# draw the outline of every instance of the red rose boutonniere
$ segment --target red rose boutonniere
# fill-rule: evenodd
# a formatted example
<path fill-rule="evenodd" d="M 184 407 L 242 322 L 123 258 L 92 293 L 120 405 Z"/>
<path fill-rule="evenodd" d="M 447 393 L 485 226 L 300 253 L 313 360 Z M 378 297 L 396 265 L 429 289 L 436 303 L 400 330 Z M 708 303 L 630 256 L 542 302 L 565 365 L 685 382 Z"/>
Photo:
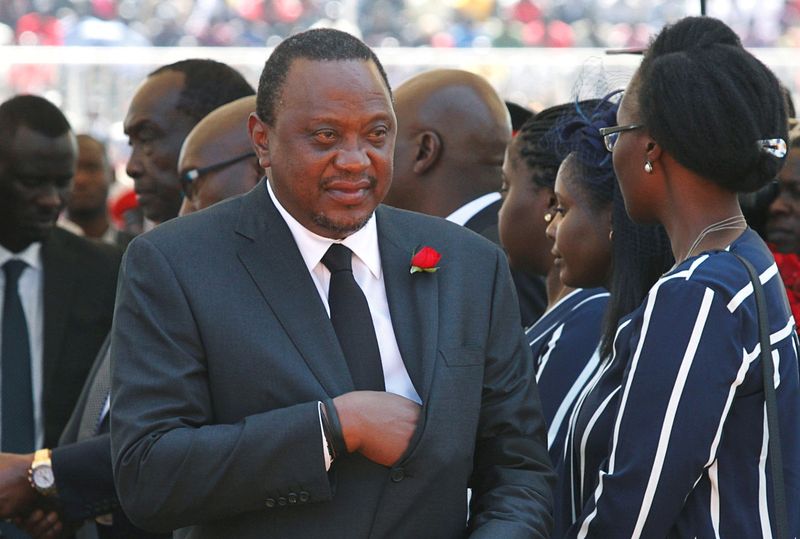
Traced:
<path fill-rule="evenodd" d="M 428 246 L 424 246 L 412 257 L 410 273 L 423 272 L 427 272 L 431 273 L 438 270 L 437 264 L 441 258 L 441 254 L 434 249 Z"/>
<path fill-rule="evenodd" d="M 800 259 L 797 254 L 785 254 L 777 252 L 773 249 L 773 254 L 782 279 L 784 283 L 791 308 L 796 324 L 800 324 Z"/>

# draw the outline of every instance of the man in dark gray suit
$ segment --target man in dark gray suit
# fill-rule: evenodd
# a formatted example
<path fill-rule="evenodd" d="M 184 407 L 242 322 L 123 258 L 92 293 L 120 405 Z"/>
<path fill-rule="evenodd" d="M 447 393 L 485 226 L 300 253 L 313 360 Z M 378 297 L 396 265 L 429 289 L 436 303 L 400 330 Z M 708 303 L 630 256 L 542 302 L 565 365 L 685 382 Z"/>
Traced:
<path fill-rule="evenodd" d="M 261 75 L 256 111 L 248 124 L 262 168 L 271 167 L 270 177 L 247 194 L 161 226 L 131 242 L 123 262 L 112 342 L 111 438 L 116 483 L 122 506 L 135 525 L 154 530 L 181 528 L 177 536 L 198 538 L 333 537 L 548 537 L 553 475 L 545 451 L 544 428 L 528 349 L 521 331 L 517 304 L 504 254 L 495 245 L 446 221 L 378 205 L 390 184 L 396 127 L 388 81 L 374 53 L 356 38 L 334 30 L 313 30 L 286 39 L 273 51 Z M 469 517 L 464 497 L 468 486 L 473 492 Z"/>

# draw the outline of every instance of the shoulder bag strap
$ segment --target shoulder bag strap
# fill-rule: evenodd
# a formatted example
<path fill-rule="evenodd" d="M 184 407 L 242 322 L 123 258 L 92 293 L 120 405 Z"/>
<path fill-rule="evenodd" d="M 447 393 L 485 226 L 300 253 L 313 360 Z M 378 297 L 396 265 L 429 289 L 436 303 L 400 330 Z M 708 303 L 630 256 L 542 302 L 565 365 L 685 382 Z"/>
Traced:
<path fill-rule="evenodd" d="M 759 328 L 759 337 L 768 430 L 768 458 L 771 464 L 773 495 L 775 513 L 776 539 L 789 539 L 788 528 L 788 522 L 783 474 L 782 453 L 780 442 L 777 405 L 774 381 L 774 364 L 772 360 L 767 307 L 763 289 L 757 272 L 749 261 L 735 253 L 731 253 L 744 265 L 750 277 L 754 292 L 756 303 Z"/>

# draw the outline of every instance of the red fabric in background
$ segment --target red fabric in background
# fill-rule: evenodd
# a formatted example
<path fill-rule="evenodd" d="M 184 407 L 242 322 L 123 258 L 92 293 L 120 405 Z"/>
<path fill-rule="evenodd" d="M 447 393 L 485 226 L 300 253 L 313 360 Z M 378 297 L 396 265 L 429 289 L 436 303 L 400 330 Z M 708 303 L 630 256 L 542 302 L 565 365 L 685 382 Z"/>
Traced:
<path fill-rule="evenodd" d="M 800 322 L 800 257 L 794 253 L 788 254 L 776 252 L 774 246 L 770 246 L 771 249 L 786 289 L 789 301 L 796 325 Z"/>

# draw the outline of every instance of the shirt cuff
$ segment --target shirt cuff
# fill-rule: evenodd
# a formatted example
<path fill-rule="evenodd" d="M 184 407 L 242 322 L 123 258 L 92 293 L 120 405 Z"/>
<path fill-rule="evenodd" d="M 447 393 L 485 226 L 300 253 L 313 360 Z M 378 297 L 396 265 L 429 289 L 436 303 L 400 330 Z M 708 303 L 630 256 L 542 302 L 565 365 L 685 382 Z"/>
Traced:
<path fill-rule="evenodd" d="M 323 447 L 324 464 L 326 471 L 329 471 L 332 464 L 331 452 L 330 450 L 329 443 L 326 436 L 323 424 L 322 407 L 322 402 L 318 402 L 318 411 L 321 435 Z"/>

